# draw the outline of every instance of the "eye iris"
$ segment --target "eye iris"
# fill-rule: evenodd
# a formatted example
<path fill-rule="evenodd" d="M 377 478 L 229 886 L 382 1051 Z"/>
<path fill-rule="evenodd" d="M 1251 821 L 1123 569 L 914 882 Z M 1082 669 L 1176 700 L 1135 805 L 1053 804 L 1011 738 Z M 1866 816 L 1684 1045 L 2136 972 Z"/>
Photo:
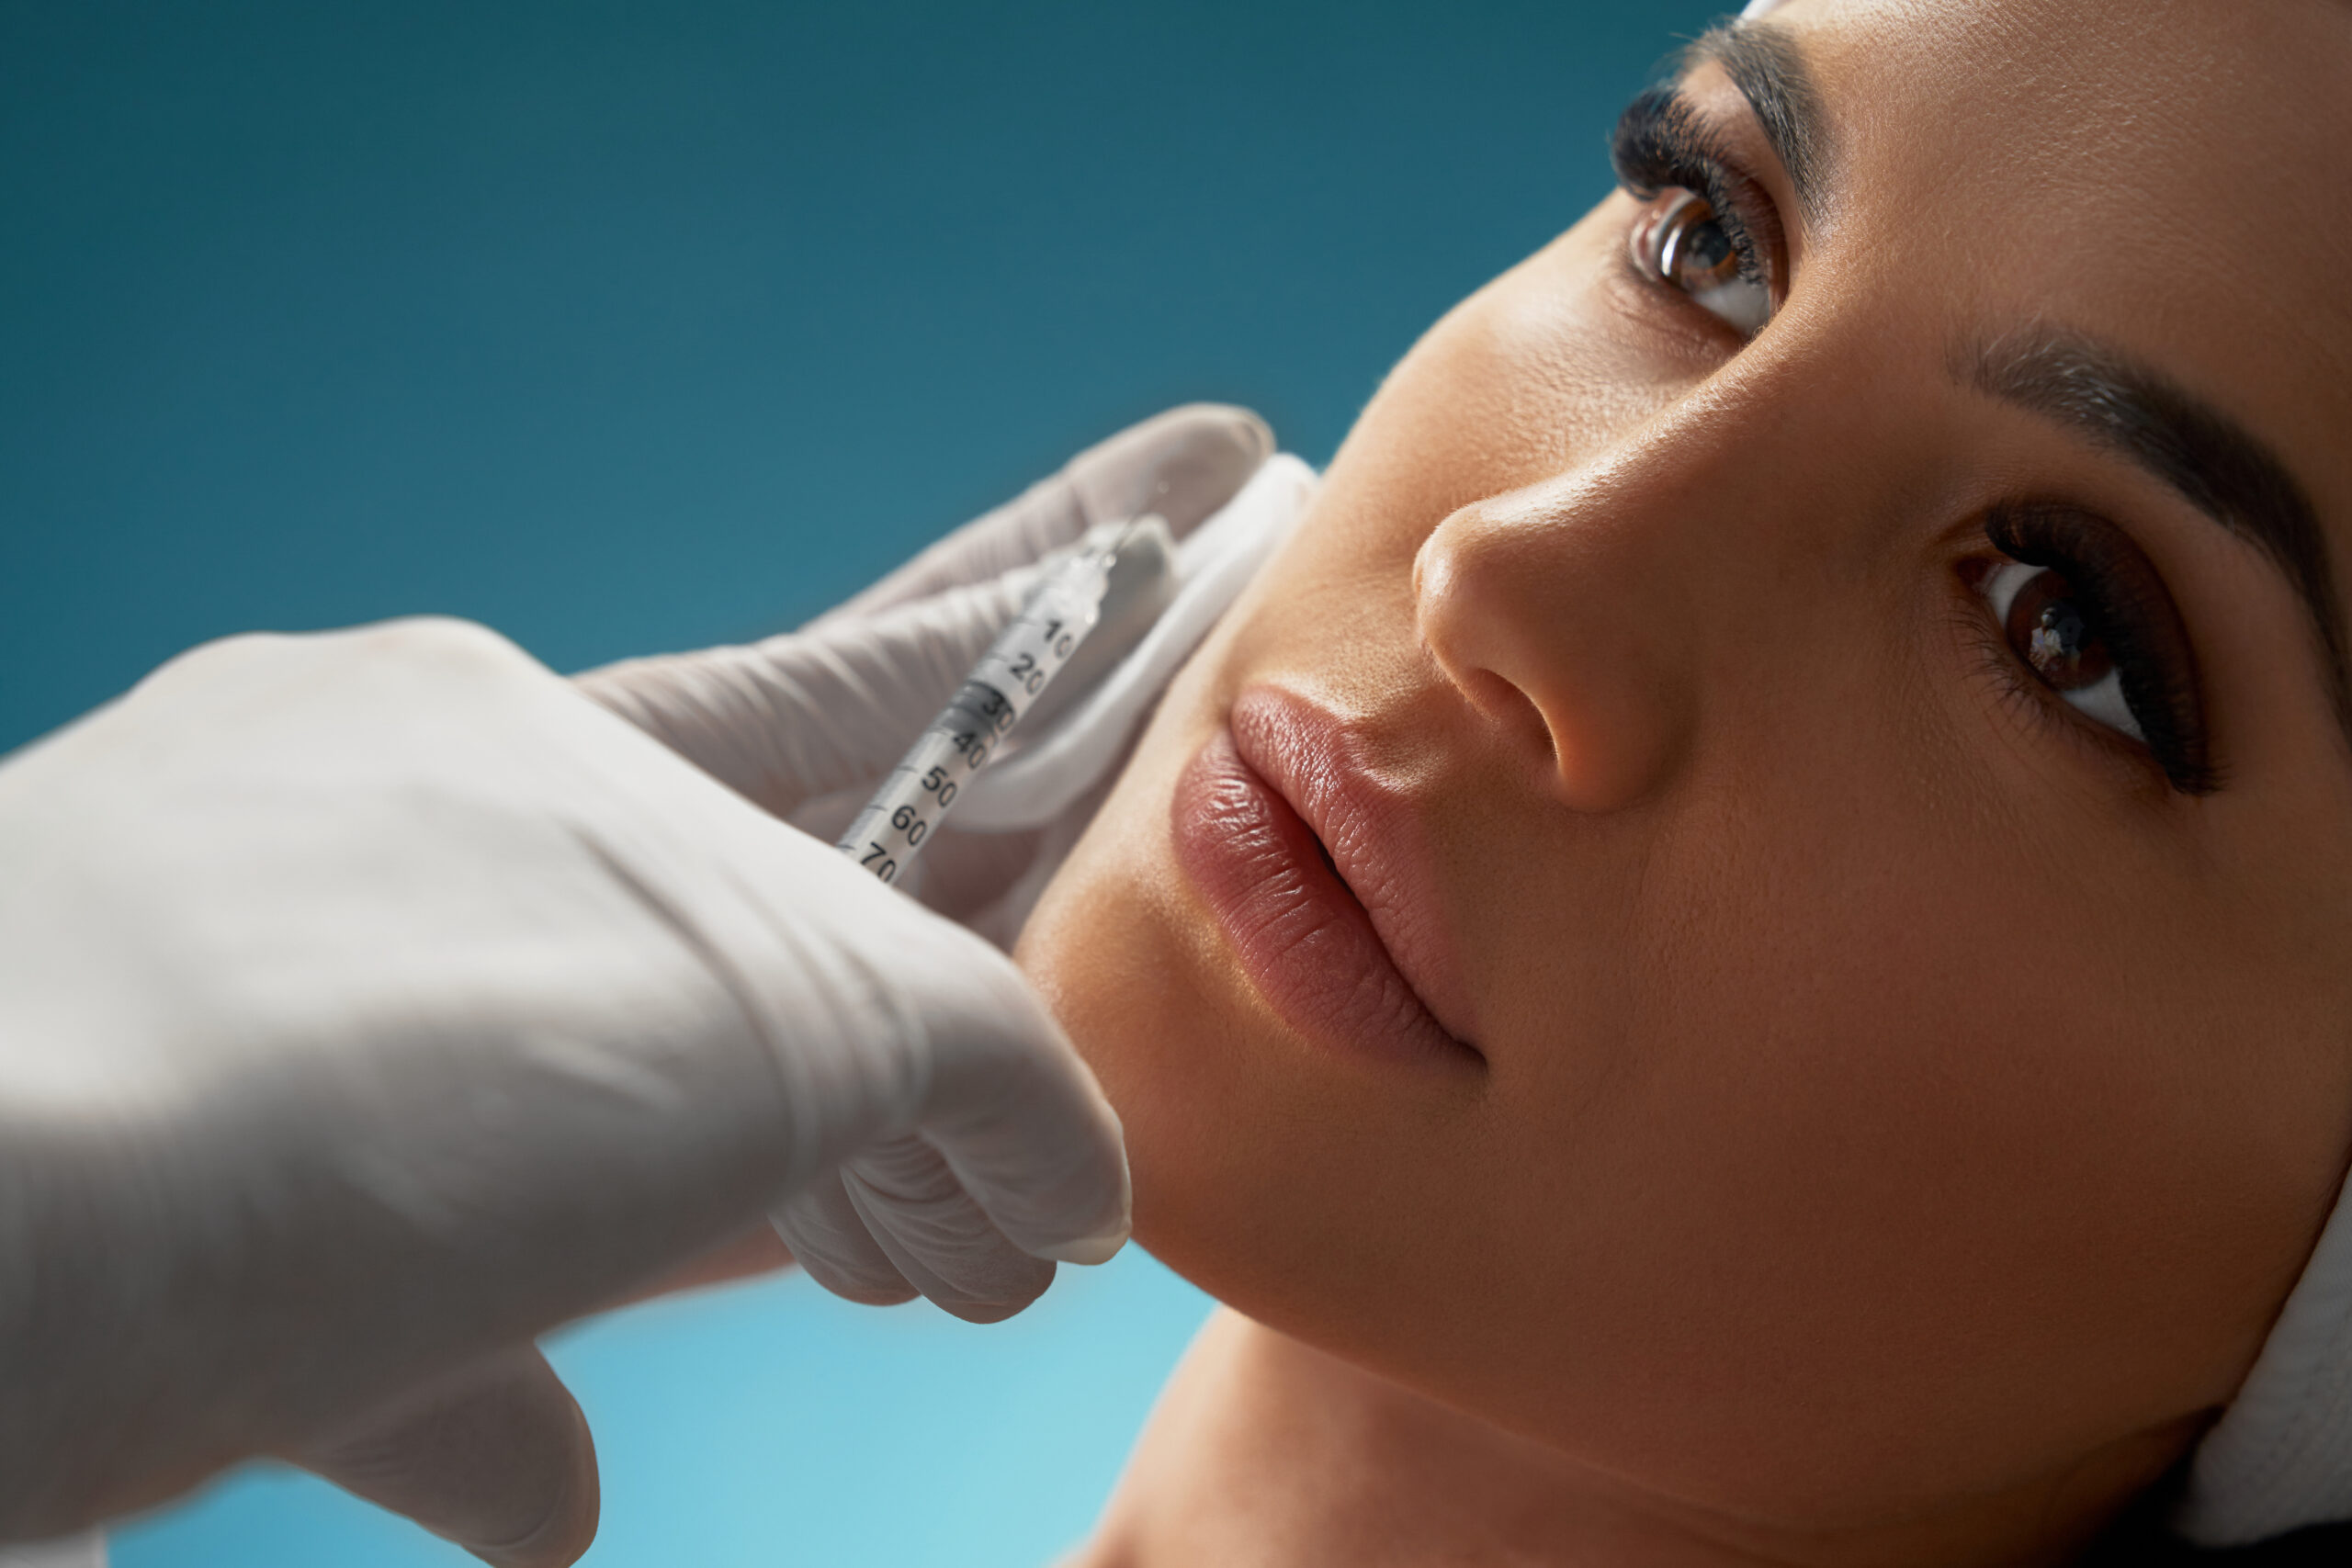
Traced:
<path fill-rule="evenodd" d="M 1773 313 L 1771 294 L 1760 280 L 1742 276 L 1743 255 L 1736 238 L 1736 228 L 1719 220 L 1707 201 L 1694 192 L 1678 187 L 1660 194 L 1640 221 L 1628 230 L 1627 242 L 1632 261 L 1644 275 L 1697 301 L 1701 306 L 1749 338 L 1761 330 Z"/>
<path fill-rule="evenodd" d="M 2109 649 L 2066 579 L 2055 570 L 2042 570 L 2019 589 L 2007 618 L 2007 637 L 2015 649 L 2047 684 L 2062 692 L 2095 685 L 2113 669 Z"/>
<path fill-rule="evenodd" d="M 1710 204 L 1693 192 L 1679 190 L 1668 194 L 1660 209 L 1634 231 L 1631 242 L 1636 260 L 1650 274 L 1690 294 L 1702 295 L 1739 281 L 1740 256 L 1727 229 L 1715 216 Z"/>
<path fill-rule="evenodd" d="M 1737 275 L 1737 254 L 1722 224 L 1716 220 L 1704 202 L 1694 202 L 1686 211 L 1674 254 L 1673 281 L 1689 290 L 1698 291 L 1725 284 Z"/>

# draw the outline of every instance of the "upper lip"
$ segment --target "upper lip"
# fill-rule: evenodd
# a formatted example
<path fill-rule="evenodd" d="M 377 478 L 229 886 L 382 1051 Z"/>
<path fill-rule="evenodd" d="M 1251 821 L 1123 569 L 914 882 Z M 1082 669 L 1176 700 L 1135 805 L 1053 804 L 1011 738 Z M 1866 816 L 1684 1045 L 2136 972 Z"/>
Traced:
<path fill-rule="evenodd" d="M 1289 804 L 1323 846 L 1338 876 L 1365 910 L 1378 940 L 1409 988 L 1446 1034 L 1471 1051 L 1475 1019 L 1443 920 L 1423 818 L 1409 795 L 1372 766 L 1362 730 L 1319 705 L 1279 687 L 1254 687 L 1239 694 L 1228 716 L 1228 728 L 1242 760 Z"/>

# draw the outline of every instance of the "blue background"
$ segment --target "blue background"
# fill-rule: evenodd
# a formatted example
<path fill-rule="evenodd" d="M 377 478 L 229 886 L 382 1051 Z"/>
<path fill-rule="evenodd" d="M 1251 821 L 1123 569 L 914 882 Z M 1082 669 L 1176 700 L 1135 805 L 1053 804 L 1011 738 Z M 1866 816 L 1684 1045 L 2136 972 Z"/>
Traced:
<path fill-rule="evenodd" d="M 1249 402 L 1310 460 L 1325 460 L 1388 364 L 1448 304 L 1563 228 L 1606 189 L 1605 133 L 1619 104 L 1718 7 L 1679 0 L 1480 5 L 664 4 L 0 4 L 0 750 L 56 727 L 191 642 L 240 629 L 314 627 L 430 609 L 487 620 L 559 668 L 756 634 L 797 621 L 1123 423 L 1188 398 Z M 1040 1563 L 1083 1534 L 1158 1384 L 1207 1303 L 1134 1253 L 1104 1270 L 1073 1274 L 1023 1320 L 974 1331 L 924 1307 L 859 1313 L 789 1278 L 650 1305 L 558 1337 L 552 1352 L 597 1427 L 606 1487 L 597 1563 Z M 254 1472 L 118 1535 L 119 1564 L 426 1564 L 469 1560 L 318 1483 Z"/>

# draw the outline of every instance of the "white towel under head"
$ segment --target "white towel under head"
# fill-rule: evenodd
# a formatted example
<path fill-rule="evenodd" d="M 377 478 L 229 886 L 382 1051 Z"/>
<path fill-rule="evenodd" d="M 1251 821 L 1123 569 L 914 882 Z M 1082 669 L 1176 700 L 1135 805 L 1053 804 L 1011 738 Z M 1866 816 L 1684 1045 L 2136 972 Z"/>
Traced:
<path fill-rule="evenodd" d="M 2310 1525 L 2352 1519 L 2352 1182 L 2348 1184 L 2237 1396 L 2197 1450 L 2173 1523 L 2178 1531 L 2201 1546 L 2237 1547 Z"/>

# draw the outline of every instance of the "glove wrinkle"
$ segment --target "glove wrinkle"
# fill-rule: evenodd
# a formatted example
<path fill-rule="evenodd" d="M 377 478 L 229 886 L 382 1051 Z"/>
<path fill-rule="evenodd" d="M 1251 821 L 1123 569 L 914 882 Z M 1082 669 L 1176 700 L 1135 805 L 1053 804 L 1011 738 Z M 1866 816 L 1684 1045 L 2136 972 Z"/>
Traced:
<path fill-rule="evenodd" d="M 1013 1315 L 1041 1295 L 1053 1280 L 1055 1264 L 1025 1254 L 1008 1240 L 958 1181 L 947 1161 L 923 1139 L 910 1137 L 880 1142 L 843 1166 L 842 1184 L 860 1220 L 899 1274 L 944 1310 L 966 1321 L 989 1324 Z"/>
<path fill-rule="evenodd" d="M 582 847 L 640 907 L 701 963 L 734 1004 L 748 1030 L 764 1049 L 764 1058 L 775 1066 L 778 1079 L 778 1100 L 796 1122 L 786 1146 L 797 1150 L 809 1149 L 822 1121 L 821 1107 L 807 1106 L 808 1085 L 794 1082 L 793 1055 L 776 1033 L 776 1022 L 752 981 L 724 942 L 718 941 L 678 900 L 667 895 L 594 834 L 582 831 L 579 835 Z M 787 1166 L 776 1177 L 780 1185 L 787 1188 L 806 1179 L 818 1165 L 812 1149 L 805 1170 Z"/>
<path fill-rule="evenodd" d="M 770 1223 L 812 1280 L 830 1292 L 862 1305 L 892 1305 L 911 1300 L 919 1293 L 877 1244 L 845 1191 L 840 1172 L 827 1172 L 775 1209 Z"/>

